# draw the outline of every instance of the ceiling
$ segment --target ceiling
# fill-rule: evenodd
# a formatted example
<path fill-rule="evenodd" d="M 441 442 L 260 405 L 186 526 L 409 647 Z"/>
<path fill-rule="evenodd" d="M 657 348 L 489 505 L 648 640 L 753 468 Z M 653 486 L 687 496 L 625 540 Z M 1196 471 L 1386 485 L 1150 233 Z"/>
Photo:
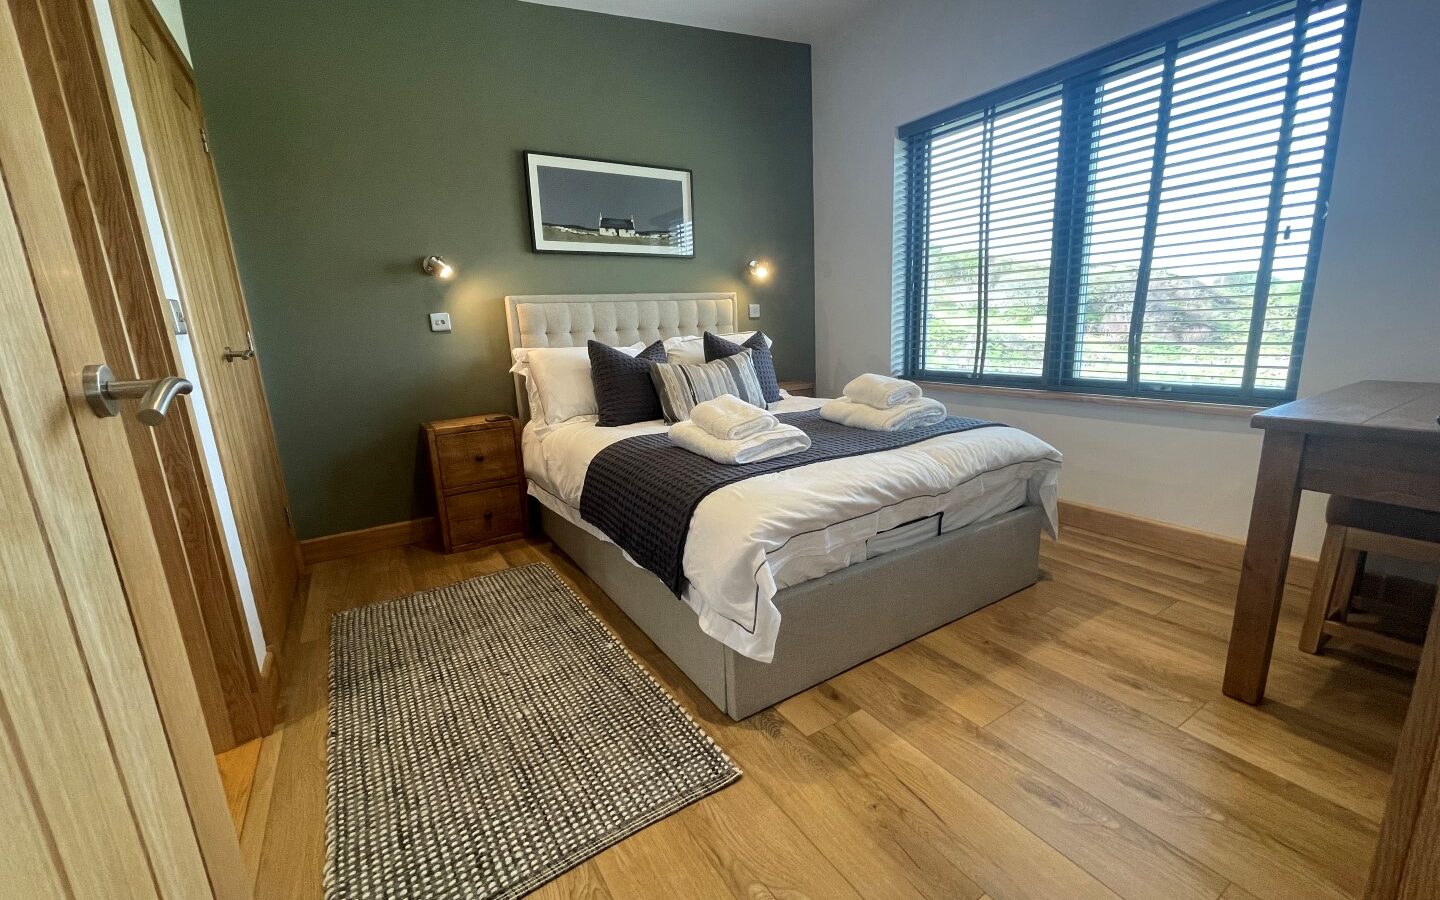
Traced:
<path fill-rule="evenodd" d="M 876 0 L 526 0 L 531 2 L 705 28 L 809 43 Z"/>

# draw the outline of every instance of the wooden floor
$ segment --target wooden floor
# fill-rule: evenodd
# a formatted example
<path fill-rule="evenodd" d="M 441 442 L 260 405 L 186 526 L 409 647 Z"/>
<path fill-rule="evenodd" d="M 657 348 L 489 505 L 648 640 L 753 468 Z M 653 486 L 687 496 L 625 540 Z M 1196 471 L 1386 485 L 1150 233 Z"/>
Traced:
<path fill-rule="evenodd" d="M 226 768 L 258 899 L 320 898 L 324 854 L 327 621 L 334 612 L 539 559 L 551 563 L 744 769 L 745 778 L 599 855 L 540 891 L 538 896 L 603 898 L 798 897 L 1065 898 L 1334 898 L 1362 892 L 1411 679 L 1379 657 L 1335 651 L 1313 658 L 1296 651 L 1303 596 L 1288 597 L 1265 705 L 1252 709 L 1218 692 L 1237 573 L 1071 529 L 1060 544 L 1045 543 L 1042 582 L 737 725 L 718 712 L 570 561 L 539 540 L 449 556 L 410 547 L 325 563 L 312 569 L 285 648 L 284 724 L 261 744 L 236 750 Z"/>

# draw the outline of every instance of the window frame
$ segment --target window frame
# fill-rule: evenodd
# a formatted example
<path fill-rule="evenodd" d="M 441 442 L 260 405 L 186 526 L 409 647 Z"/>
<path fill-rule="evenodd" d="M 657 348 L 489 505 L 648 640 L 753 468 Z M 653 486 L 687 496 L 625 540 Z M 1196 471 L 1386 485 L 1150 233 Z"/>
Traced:
<path fill-rule="evenodd" d="M 895 323 L 902 331 L 895 345 L 897 368 L 909 378 L 931 382 L 1215 404 L 1272 405 L 1296 397 L 1333 178 L 1361 0 L 1225 0 L 907 124 L 897 130 Z M 1272 175 L 1262 243 L 1241 385 L 1145 383 L 1139 379 L 1141 344 L 1131 334 L 1125 382 L 1079 377 L 1072 349 L 1079 338 L 1080 276 L 1085 264 L 1086 206 L 1089 199 L 1096 88 L 1104 72 L 1151 56 L 1172 71 L 1184 41 L 1222 27 L 1245 28 L 1294 18 L 1302 29 L 1311 14 L 1342 2 L 1347 7 L 1341 28 L 1326 139 L 1320 162 L 1309 246 L 1299 293 L 1285 388 L 1256 387 L 1271 265 L 1277 244 L 1272 223 L 1282 202 L 1295 106 L 1298 62 L 1305 52 L 1292 53 L 1275 152 L 1276 174 Z M 1043 363 L 1040 376 L 923 369 L 925 296 L 927 282 L 930 142 L 965 123 L 1037 101 L 1045 92 L 1057 92 L 1062 100 Z M 1153 183 L 1146 204 L 1147 224 L 1155 221 L 1162 194 Z M 1148 274 L 1148 261 L 1141 260 L 1137 271 Z"/>

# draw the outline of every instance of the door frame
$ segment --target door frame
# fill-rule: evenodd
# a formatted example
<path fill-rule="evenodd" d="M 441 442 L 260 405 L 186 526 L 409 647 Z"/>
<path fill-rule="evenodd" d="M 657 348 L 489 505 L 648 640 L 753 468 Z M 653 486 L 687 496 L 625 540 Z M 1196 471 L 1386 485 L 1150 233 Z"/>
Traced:
<path fill-rule="evenodd" d="M 138 190 L 119 122 L 116 96 L 90 0 L 9 0 L 32 84 L 45 101 L 39 108 L 55 173 L 67 190 L 72 231 L 92 297 L 96 315 L 109 364 L 119 378 L 142 378 L 182 372 L 179 352 L 137 200 Z M 199 439 L 200 426 L 189 403 L 178 404 L 173 424 L 153 430 L 127 418 L 125 429 L 146 489 L 149 516 L 158 543 L 214 752 L 266 735 L 273 728 L 278 667 L 272 663 L 263 673 L 254 655 L 237 584 L 220 525 L 221 518 Z"/>
<path fill-rule="evenodd" d="M 54 90 L 53 67 L 83 62 L 65 55 L 76 45 L 58 41 L 43 55 L 35 47 L 92 21 L 66 16 L 76 8 L 49 0 L 0 1 L 0 166 L 15 227 L 7 239 L 7 258 L 19 254 L 30 279 L 12 278 L 11 313 L 0 340 L 10 369 L 4 398 L 11 446 L 23 447 L 35 515 L 52 543 L 47 575 L 75 580 L 67 595 L 70 633 L 90 672 L 87 682 L 109 738 L 97 744 L 52 746 L 57 759 L 108 751 L 125 789 L 126 804 L 149 857 L 149 878 L 127 878 L 111 886 L 111 896 L 197 896 L 197 891 L 225 900 L 251 900 L 252 890 L 221 787 L 173 601 L 172 586 L 154 524 L 154 493 L 164 488 L 146 479 L 161 463 L 156 443 L 134 440 L 128 427 L 93 416 L 82 397 L 80 373 L 84 365 L 100 362 L 114 336 L 100 309 L 113 302 L 116 285 L 138 275 L 130 265 L 107 265 L 103 278 L 95 278 L 95 222 L 116 210 L 97 204 L 86 179 L 76 180 L 77 132 L 115 139 L 104 123 Z M 52 834 L 68 837 L 71 856 L 56 842 L 50 858 L 58 870 L 93 876 L 123 836 L 118 821 L 112 839 L 105 820 L 46 810 Z M 34 809 L 53 799 L 82 804 L 92 787 L 86 763 L 61 770 L 64 778 L 26 782 Z M 22 739 L 43 741 L 53 732 L 46 715 L 19 721 L 3 717 L 13 751 Z M 43 663 L 11 655 L 20 682 L 43 683 Z M 67 138 L 58 141 L 53 126 L 64 114 Z M 52 717 L 59 723 L 77 707 L 57 706 Z M 30 756 L 31 764 L 50 766 L 49 758 Z M 89 834 L 89 848 L 72 839 Z"/>
<path fill-rule="evenodd" d="M 258 615 L 270 655 L 278 653 L 283 644 L 289 616 L 304 567 L 295 535 L 259 356 L 254 355 L 254 332 L 237 265 L 223 197 L 205 131 L 204 110 L 189 60 L 178 46 L 152 0 L 96 0 L 107 2 L 115 23 L 150 175 L 165 231 L 164 237 L 178 282 L 179 300 L 191 322 L 195 367 L 192 377 L 202 386 L 209 405 L 220 464 L 231 490 L 232 506 Z M 176 112 L 171 97 L 157 97 L 153 91 L 173 92 L 187 109 L 173 122 L 166 117 Z M 231 357 L 230 347 L 251 346 L 250 356 Z M 147 61 L 159 70 L 146 76 Z"/>

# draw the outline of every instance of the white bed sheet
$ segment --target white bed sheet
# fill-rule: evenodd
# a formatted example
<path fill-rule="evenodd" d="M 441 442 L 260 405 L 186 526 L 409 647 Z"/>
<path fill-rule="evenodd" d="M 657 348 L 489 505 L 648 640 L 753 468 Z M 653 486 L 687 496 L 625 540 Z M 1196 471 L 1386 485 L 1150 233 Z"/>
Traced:
<path fill-rule="evenodd" d="M 681 598 L 695 611 L 703 631 L 747 657 L 769 663 L 782 618 L 772 599 L 778 591 L 897 548 L 884 533 L 924 518 L 939 516 L 939 532 L 949 532 L 1031 503 L 1042 506 L 1048 532 L 1058 533 L 1057 500 L 1061 453 L 1041 439 L 1012 427 L 990 427 L 934 438 L 898 449 L 823 462 L 750 478 L 714 491 L 695 508 L 682 564 L 688 584 Z M 630 437 L 667 431 L 662 421 L 611 428 L 598 428 L 594 416 L 542 428 L 527 424 L 521 443 L 531 494 L 557 514 L 603 540 L 607 537 L 579 516 L 580 499 L 589 462 L 610 443 Z M 779 413 L 817 408 L 825 401 L 791 396 L 770 407 Z"/>

